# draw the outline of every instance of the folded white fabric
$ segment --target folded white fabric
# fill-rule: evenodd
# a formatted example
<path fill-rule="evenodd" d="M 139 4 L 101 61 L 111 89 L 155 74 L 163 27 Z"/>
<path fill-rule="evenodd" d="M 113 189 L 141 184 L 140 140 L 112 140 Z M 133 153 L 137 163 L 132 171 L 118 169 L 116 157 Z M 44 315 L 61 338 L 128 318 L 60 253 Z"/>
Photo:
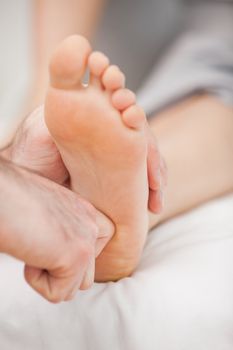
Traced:
<path fill-rule="evenodd" d="M 8 257 L 1 255 L 0 263 L 0 348 L 6 350 L 54 350 L 71 350 L 75 349 L 88 350 L 184 350 L 233 350 L 233 195 L 212 202 L 156 228 L 149 236 L 140 265 L 132 277 L 124 279 L 116 283 L 96 284 L 91 290 L 79 293 L 74 301 L 57 305 L 49 304 L 26 285 L 22 275 L 22 264 Z"/>

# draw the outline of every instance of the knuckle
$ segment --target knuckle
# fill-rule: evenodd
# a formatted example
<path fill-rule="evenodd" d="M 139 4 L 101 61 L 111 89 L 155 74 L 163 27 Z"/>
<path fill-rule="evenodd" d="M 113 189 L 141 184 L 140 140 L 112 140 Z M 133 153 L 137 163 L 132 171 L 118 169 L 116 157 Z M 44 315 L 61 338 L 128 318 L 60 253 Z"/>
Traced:
<path fill-rule="evenodd" d="M 57 265 L 58 266 L 57 270 L 61 276 L 62 277 L 75 275 L 77 272 L 77 268 L 81 267 L 80 266 L 80 262 L 82 264 L 86 264 L 94 253 L 94 245 L 91 244 L 85 240 L 79 238 L 74 242 L 73 243 L 71 249 L 68 249 L 67 253 L 65 253 L 61 256 Z"/>
<path fill-rule="evenodd" d="M 57 304 L 63 301 L 64 299 L 62 296 L 55 293 L 54 294 L 46 296 L 45 296 L 48 301 L 54 304 Z"/>
<path fill-rule="evenodd" d="M 72 267 L 74 258 L 73 257 L 72 251 L 67 252 L 65 253 L 64 251 L 64 254 L 58 258 L 57 263 L 57 271 L 61 276 L 64 275 L 68 274 Z"/>
<path fill-rule="evenodd" d="M 47 285 L 46 292 L 46 297 L 51 303 L 56 304 L 60 303 L 60 302 L 64 301 L 65 297 L 65 291 L 67 288 L 69 284 L 69 282 L 68 284 L 65 278 L 64 281 L 62 277 L 62 279 L 60 279 L 59 278 L 54 280 L 54 279 L 49 281 Z"/>
<path fill-rule="evenodd" d="M 91 288 L 94 283 L 93 281 L 86 281 L 82 283 L 79 289 L 82 290 L 87 290 Z"/>

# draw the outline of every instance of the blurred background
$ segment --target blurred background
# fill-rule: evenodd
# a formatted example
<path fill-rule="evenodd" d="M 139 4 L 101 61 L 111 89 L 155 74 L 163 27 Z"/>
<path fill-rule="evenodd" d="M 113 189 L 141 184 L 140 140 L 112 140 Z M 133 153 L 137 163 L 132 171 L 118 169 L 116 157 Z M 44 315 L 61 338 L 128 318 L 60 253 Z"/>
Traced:
<path fill-rule="evenodd" d="M 49 56 L 58 43 L 68 35 L 76 33 L 85 35 L 90 39 L 94 47 L 107 53 L 115 64 L 118 64 L 127 75 L 128 86 L 134 90 L 140 86 L 146 75 L 166 44 L 174 37 L 174 22 L 179 22 L 181 18 L 178 5 L 174 6 L 175 1 L 167 0 L 159 1 L 121 0 L 117 1 L 91 0 L 60 0 L 56 1 L 46 0 L 0 0 L 0 39 L 2 50 L 0 61 L 0 146 L 9 142 L 16 127 L 25 115 L 43 101 L 47 83 L 46 79 Z M 167 21 L 160 21 L 161 14 Z"/>
<path fill-rule="evenodd" d="M 48 63 L 50 55 L 58 43 L 70 34 L 83 34 L 90 40 L 93 48 L 104 51 L 110 58 L 113 63 L 119 65 L 126 75 L 128 87 L 138 92 L 139 100 L 149 115 L 183 97 L 199 91 L 207 91 L 220 96 L 228 102 L 233 100 L 232 95 L 232 61 L 233 5 L 232 1 L 212 0 L 207 1 L 177 0 L 25 0 L 0 0 L 0 39 L 1 45 L 0 70 L 0 147 L 9 143 L 20 121 L 37 106 L 43 102 L 48 81 Z"/>
<path fill-rule="evenodd" d="M 27 0 L 17 1 L 10 0 L 6 1 L 0 0 L 0 41 L 1 45 L 0 66 L 0 146 L 4 146 L 9 141 L 16 126 L 22 118 L 24 105 L 26 100 L 30 83 L 33 75 L 32 44 L 32 25 L 32 2 Z"/>

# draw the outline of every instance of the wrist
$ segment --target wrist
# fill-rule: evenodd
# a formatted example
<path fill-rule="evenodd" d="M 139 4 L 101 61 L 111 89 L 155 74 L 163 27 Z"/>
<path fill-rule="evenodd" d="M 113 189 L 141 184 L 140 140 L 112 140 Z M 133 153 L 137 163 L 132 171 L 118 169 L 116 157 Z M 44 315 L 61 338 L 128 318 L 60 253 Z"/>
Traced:
<path fill-rule="evenodd" d="M 19 248 L 23 243 L 23 238 L 26 228 L 25 224 L 28 223 L 29 217 L 28 213 L 31 209 L 33 213 L 35 205 L 33 201 L 29 201 L 30 196 L 28 196 L 28 181 L 31 175 L 24 170 L 14 165 L 10 162 L 0 158 L 0 220 L 1 224 L 0 233 L 0 251 L 12 255 L 19 258 L 18 253 Z"/>

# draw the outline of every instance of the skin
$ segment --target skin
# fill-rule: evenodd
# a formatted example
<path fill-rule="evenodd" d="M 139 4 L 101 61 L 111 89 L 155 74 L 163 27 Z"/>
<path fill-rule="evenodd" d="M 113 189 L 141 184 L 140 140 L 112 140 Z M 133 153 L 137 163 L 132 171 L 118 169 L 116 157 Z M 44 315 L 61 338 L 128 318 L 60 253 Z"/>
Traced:
<path fill-rule="evenodd" d="M 232 158 L 233 140 L 232 136 L 233 132 L 233 111 L 231 107 L 226 106 L 217 99 L 207 95 L 194 96 L 160 112 L 155 118 L 150 118 L 150 128 L 152 133 L 156 133 L 156 137 L 167 164 L 169 180 L 168 185 L 165 191 L 164 212 L 160 215 L 154 215 L 150 213 L 150 229 L 156 225 L 211 199 L 225 194 L 231 192 L 233 188 L 233 165 Z M 28 153 L 29 145 L 35 139 L 35 147 L 38 150 L 43 141 L 33 133 L 33 129 L 42 123 L 42 115 L 38 115 L 36 123 L 29 126 L 24 131 L 24 136 L 29 135 L 28 142 L 23 152 L 19 152 L 17 156 L 13 150 L 13 160 L 17 162 L 23 162 L 24 166 L 30 167 L 31 160 Z M 43 173 L 47 175 L 51 165 L 43 157 L 43 153 L 48 147 L 51 151 L 51 159 L 60 164 L 60 160 L 52 157 L 52 155 L 58 154 L 56 148 L 51 149 L 48 144 L 43 147 L 38 163 L 32 167 L 41 168 Z M 23 141 L 21 137 L 22 132 L 20 132 L 11 147 L 4 152 L 7 157 L 10 154 L 9 149 L 20 149 L 20 145 Z M 45 128 L 42 132 L 49 137 Z M 183 170 L 183 164 L 185 164 L 185 173 Z M 195 177 L 195 187 L 192 185 Z M 211 124 L 211 132 L 208 128 Z"/>
<path fill-rule="evenodd" d="M 209 199 L 222 194 L 231 190 L 231 180 L 223 178 L 226 173 L 231 174 L 230 165 L 232 161 L 221 159 L 213 159 L 214 155 L 205 155 L 210 158 L 212 162 L 209 170 L 207 164 L 203 164 L 203 149 L 197 149 L 197 153 L 192 151 L 196 149 L 200 133 L 201 145 L 207 139 L 210 146 L 216 142 L 219 146 L 218 148 L 223 155 L 227 150 L 231 149 L 231 141 L 223 139 L 224 130 L 224 126 L 225 115 L 231 115 L 232 111 L 230 107 L 223 106 L 220 101 L 207 95 L 191 97 L 184 101 L 180 102 L 161 112 L 150 122 L 151 126 L 152 138 L 157 135 L 159 145 L 161 152 L 166 160 L 169 168 L 169 186 L 166 191 L 164 201 L 166 208 L 161 216 L 151 216 L 151 220 L 150 227 L 190 208 Z M 101 0 L 92 0 L 91 7 L 89 1 L 83 0 L 63 0 L 55 4 L 55 0 L 35 0 L 35 33 L 41 40 L 36 40 L 35 55 L 39 59 L 35 62 L 36 72 L 32 86 L 32 91 L 38 91 L 37 96 L 30 96 L 29 101 L 34 101 L 31 105 L 31 109 L 27 107 L 27 112 L 31 111 L 38 105 L 43 103 L 48 80 L 47 67 L 49 58 L 56 45 L 67 36 L 74 33 L 80 33 L 91 39 L 97 25 L 100 19 L 107 1 Z M 222 172 L 215 184 L 207 183 L 207 187 L 204 188 L 204 193 L 189 194 L 191 186 L 190 184 L 193 180 L 193 176 L 197 170 L 199 176 L 207 174 L 212 180 L 212 172 L 217 175 L 214 179 Z M 184 160 L 189 169 L 188 176 L 184 178 L 186 174 L 181 167 L 177 170 L 179 159 L 172 148 L 175 144 L 176 149 L 180 145 L 181 148 L 181 142 L 184 146 L 178 151 L 181 155 L 187 143 L 192 152 L 193 162 L 193 170 L 189 162 L 189 154 L 185 155 Z M 214 113 L 216 122 L 220 124 L 220 130 L 223 130 L 222 134 L 217 132 L 209 134 L 209 125 L 211 125 L 211 114 L 207 111 L 208 107 Z M 189 116 L 188 120 L 194 123 L 194 131 L 196 134 L 196 142 L 189 136 L 193 135 L 187 124 L 181 121 L 187 120 L 187 115 Z M 62 12 L 63 26 L 59 27 L 52 22 L 51 18 L 59 17 Z M 157 198 L 152 197 L 150 207 L 156 209 L 156 203 L 160 194 L 157 194 Z M 80 8 L 83 9 L 82 14 L 83 20 L 79 19 Z M 183 190 L 178 193 L 175 189 L 178 185 Z M 202 183 L 201 179 L 194 177 L 199 180 L 196 182 L 197 186 Z M 230 124 L 227 134 L 232 132 L 232 128 Z M 221 182 L 223 179 L 226 184 L 225 189 Z M 185 139 L 184 135 L 188 135 L 189 141 Z M 198 118 L 194 115 L 198 109 Z M 219 162 L 221 165 L 221 169 L 217 168 Z M 216 184 L 218 185 L 215 190 L 213 188 Z M 52 12 L 56 16 L 51 16 Z M 176 126 L 178 122 L 179 130 Z"/>
<path fill-rule="evenodd" d="M 168 166 L 169 172 L 169 185 L 165 193 L 165 210 L 160 216 L 150 215 L 150 228 L 164 221 L 211 199 L 232 191 L 232 109 L 225 106 L 216 99 L 207 95 L 195 96 L 166 109 L 151 119 L 149 135 L 152 140 L 156 132 L 160 147 Z M 75 18 L 77 11 L 73 11 L 71 4 L 88 4 L 83 0 L 78 1 L 66 3 L 66 11 L 63 15 L 65 32 L 59 33 L 57 26 L 55 32 L 52 23 L 44 18 L 49 11 L 46 4 L 54 11 L 61 11 L 60 2 L 52 8 L 52 2 L 43 2 L 43 10 L 36 11 L 37 20 L 43 22 L 46 35 L 41 35 L 41 40 L 37 41 L 36 57 L 40 57 L 44 54 L 36 63 L 40 77 L 36 75 L 32 90 L 40 92 L 29 99 L 32 103 L 31 108 L 42 102 L 45 94 L 47 75 L 47 64 L 48 58 L 56 43 L 52 39 L 49 33 L 54 32 L 58 42 L 70 33 L 77 32 L 85 33 L 82 28 L 74 27 L 68 23 L 78 23 Z M 61 171 L 58 177 L 67 178 L 67 173 L 62 164 L 58 153 L 51 141 L 47 137 L 38 138 L 33 130 L 35 126 L 30 125 L 27 129 L 18 139 L 11 148 L 4 153 L 8 157 L 12 153 L 17 163 L 23 161 L 25 166 L 35 168 L 35 170 L 43 175 L 53 178 L 51 169 L 58 164 Z M 39 162 L 28 150 L 31 141 L 34 150 L 39 157 Z M 97 18 L 103 3 L 96 1 L 96 12 Z M 21 142 L 22 135 L 24 146 L 20 152 L 16 151 Z M 29 141 L 25 144 L 25 138 L 30 134 Z M 56 175 L 55 181 L 62 182 Z M 179 159 L 182 154 L 182 163 Z M 192 185 L 195 178 L 195 187 Z M 212 123 L 214 115 L 214 128 Z M 87 17 L 84 23 L 88 23 Z M 90 27 L 94 29 L 91 22 Z M 40 31 L 36 25 L 36 30 Z M 153 208 L 153 199 L 151 204 Z"/>
<path fill-rule="evenodd" d="M 141 255 L 148 229 L 148 216 L 147 212 L 148 194 L 147 153 L 147 131 L 144 111 L 136 103 L 135 96 L 131 91 L 124 88 L 125 77 L 118 67 L 110 65 L 108 58 L 100 52 L 92 52 L 89 42 L 82 36 L 70 36 L 61 43 L 52 56 L 50 64 L 50 84 L 46 98 L 45 107 L 45 119 L 49 130 L 61 154 L 63 160 L 70 174 L 71 184 L 71 189 L 80 194 L 111 219 L 115 226 L 115 234 L 96 261 L 96 281 L 117 280 L 131 274 L 137 265 Z M 88 86 L 82 85 L 82 79 L 88 64 L 90 72 L 90 80 Z"/>
<path fill-rule="evenodd" d="M 165 194 L 164 212 L 160 215 L 154 215 L 150 213 L 150 229 L 159 224 L 196 206 L 232 191 L 233 187 L 233 164 L 232 160 L 233 140 L 233 110 L 212 97 L 207 95 L 193 97 L 183 101 L 164 111 L 150 121 L 151 131 L 156 133 L 159 143 L 168 165 L 169 182 Z M 35 114 L 30 117 L 21 127 L 12 145 L 4 153 L 6 157 L 10 157 L 15 162 L 38 172 L 42 175 L 49 177 L 58 182 L 57 173 L 61 174 L 60 180 L 66 178 L 67 172 L 51 139 L 45 126 L 42 113 L 39 109 Z M 56 166 L 58 171 L 50 171 Z M 35 133 L 39 128 L 41 133 Z M 208 131 L 211 124 L 211 133 Z M 195 178 L 195 187 L 193 180 Z"/>
<path fill-rule="evenodd" d="M 25 121 L 19 129 L 15 137 L 13 144 L 9 148 L 4 151 L 3 155 L 15 163 L 37 172 L 37 173 L 61 184 L 65 185 L 69 185 L 69 174 L 51 137 L 44 122 L 43 115 L 43 108 L 40 108 L 29 117 Z M 97 259 L 98 263 L 96 266 L 96 280 L 100 281 L 113 280 L 128 276 L 135 268 L 143 246 L 144 241 L 138 240 L 134 247 L 138 247 L 134 254 L 134 250 L 124 252 L 124 249 L 117 248 L 117 255 L 114 261 L 111 257 L 109 253 L 110 249 L 108 246 L 108 255 L 103 260 L 103 254 L 100 255 L 102 259 Z M 152 176 L 153 172 L 150 173 L 152 184 L 157 185 L 157 172 L 159 169 L 157 159 L 158 153 L 156 143 L 151 137 L 148 130 L 144 129 L 139 133 L 144 133 L 139 138 L 134 147 L 137 152 L 137 143 L 139 148 L 139 153 L 145 158 L 141 151 L 141 147 L 138 141 L 143 142 L 146 148 L 147 143 L 152 146 L 149 146 L 150 152 L 153 157 L 151 168 L 155 170 L 155 180 Z M 154 210 L 160 210 L 160 205 L 159 201 L 154 201 L 155 205 Z M 142 117 L 142 124 L 145 124 L 144 116 L 140 108 L 139 113 Z M 146 171 L 146 165 L 143 160 L 142 168 Z M 138 172 L 139 168 L 130 170 L 133 173 Z M 121 267 L 118 262 L 118 255 L 120 257 Z M 146 217 L 146 205 L 143 205 Z M 157 164 L 153 168 L 153 162 Z M 148 194 L 147 190 L 142 192 Z M 121 129 L 123 124 L 119 124 Z M 109 266 L 107 271 L 105 266 Z M 148 186 L 147 181 L 144 183 Z M 130 152 L 128 144 L 127 148 Z M 105 244 L 108 242 L 105 239 Z M 123 248 L 126 247 L 124 243 Z M 132 223 L 131 230 L 132 232 Z"/>
<path fill-rule="evenodd" d="M 28 94 L 27 101 L 24 107 L 22 115 L 27 116 L 44 103 L 49 80 L 48 71 L 48 67 L 51 56 L 58 44 L 64 39 L 70 35 L 77 33 L 83 35 L 90 40 L 92 39 L 108 0 L 62 0 L 58 2 L 55 0 L 34 0 L 34 12 L 33 33 L 35 46 L 33 47 L 34 73 L 31 80 Z M 166 167 L 163 159 L 160 154 L 154 137 L 148 128 L 147 132 L 148 136 L 148 160 L 149 198 L 148 208 L 155 213 L 162 211 L 163 195 L 163 190 L 166 174 Z M 62 21 L 63 25 L 58 27 L 59 21 Z"/>
<path fill-rule="evenodd" d="M 204 94 L 198 96 L 194 96 L 166 109 L 151 120 L 150 126 L 152 131 L 156 136 L 167 165 L 168 171 L 168 185 L 165 191 L 164 204 L 164 211 L 158 216 L 150 214 L 150 228 L 158 224 L 195 207 L 214 198 L 227 194 L 233 190 L 233 109 L 229 106 L 225 105 L 215 97 Z"/>
<path fill-rule="evenodd" d="M 49 301 L 55 303 L 72 299 L 78 289 L 87 289 L 92 285 L 94 278 L 94 265 L 95 259 L 111 237 L 113 233 L 113 227 L 103 215 L 97 212 L 93 206 L 66 188 L 14 165 L 0 158 L 0 218 L 1 222 L 0 239 L 1 252 L 9 254 L 25 262 L 25 278 L 29 285 Z"/>

